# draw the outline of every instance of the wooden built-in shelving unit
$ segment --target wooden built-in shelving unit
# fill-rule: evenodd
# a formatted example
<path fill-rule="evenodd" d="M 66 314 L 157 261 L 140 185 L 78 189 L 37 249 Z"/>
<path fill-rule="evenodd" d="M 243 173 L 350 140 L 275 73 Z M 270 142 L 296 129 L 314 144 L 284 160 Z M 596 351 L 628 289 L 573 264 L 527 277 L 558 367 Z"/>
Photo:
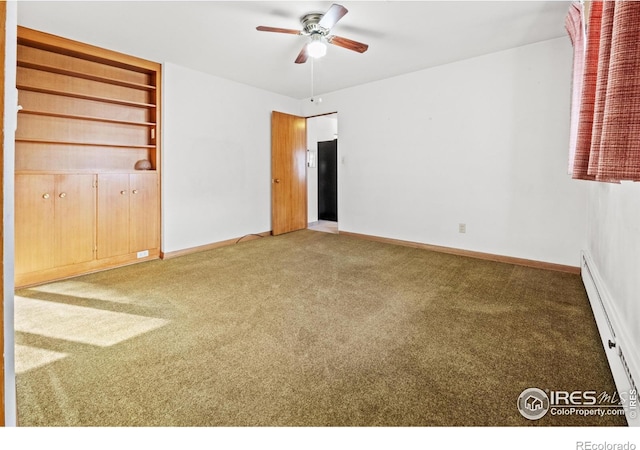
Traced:
<path fill-rule="evenodd" d="M 19 26 L 17 48 L 17 85 L 20 110 L 15 138 L 16 146 L 16 286 L 23 286 L 158 257 L 160 248 L 160 106 L 161 64 L 29 29 Z M 136 170 L 138 161 L 147 160 L 150 170 Z"/>

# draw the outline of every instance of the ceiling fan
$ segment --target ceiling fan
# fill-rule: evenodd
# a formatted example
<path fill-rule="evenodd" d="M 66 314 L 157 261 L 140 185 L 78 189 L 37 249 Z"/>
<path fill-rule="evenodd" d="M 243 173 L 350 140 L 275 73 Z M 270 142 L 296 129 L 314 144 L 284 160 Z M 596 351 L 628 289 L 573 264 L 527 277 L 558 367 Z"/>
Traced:
<path fill-rule="evenodd" d="M 300 64 L 305 63 L 310 56 L 315 58 L 323 56 L 326 52 L 326 43 L 331 44 L 361 53 L 363 53 L 369 48 L 367 44 L 362 43 L 342 37 L 329 34 L 331 30 L 336 24 L 348 11 L 344 6 L 337 4 L 333 4 L 326 13 L 308 13 L 301 18 L 302 30 L 298 30 L 261 26 L 255 28 L 259 31 L 273 32 L 300 35 L 309 36 L 310 40 L 302 49 L 295 61 L 296 64 Z"/>

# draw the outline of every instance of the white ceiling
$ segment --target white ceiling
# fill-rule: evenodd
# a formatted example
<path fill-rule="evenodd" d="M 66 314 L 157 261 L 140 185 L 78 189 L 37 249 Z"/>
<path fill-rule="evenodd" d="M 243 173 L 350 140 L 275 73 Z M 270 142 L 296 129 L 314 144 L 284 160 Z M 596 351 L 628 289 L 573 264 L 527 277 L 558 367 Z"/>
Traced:
<path fill-rule="evenodd" d="M 333 1 L 32 1 L 21 0 L 18 4 L 18 24 L 159 62 L 169 62 L 295 98 L 305 98 L 311 95 L 311 63 L 296 65 L 294 60 L 307 39 L 303 36 L 255 31 L 258 25 L 300 29 L 299 18 L 309 12 L 325 12 Z M 570 2 L 556 1 L 337 1 L 350 11 L 333 29 L 331 33 L 369 44 L 369 50 L 362 55 L 333 45 L 329 47 L 327 56 L 314 62 L 315 94 L 321 94 L 368 82 L 522 45 L 565 36 L 564 19 Z"/>

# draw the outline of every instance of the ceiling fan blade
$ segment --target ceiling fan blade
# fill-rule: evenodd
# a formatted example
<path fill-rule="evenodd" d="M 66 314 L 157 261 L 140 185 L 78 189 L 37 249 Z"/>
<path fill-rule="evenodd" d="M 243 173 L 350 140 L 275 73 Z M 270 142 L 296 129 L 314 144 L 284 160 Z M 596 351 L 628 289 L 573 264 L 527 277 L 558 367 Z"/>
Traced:
<path fill-rule="evenodd" d="M 296 64 L 301 64 L 306 62 L 309 56 L 307 50 L 308 44 L 306 44 L 302 49 L 297 57 L 295 61 Z"/>
<path fill-rule="evenodd" d="M 348 39 L 343 37 L 337 36 L 329 36 L 327 40 L 329 43 L 341 47 L 361 53 L 363 53 L 368 50 L 368 45 L 363 43 Z"/>
<path fill-rule="evenodd" d="M 302 33 L 298 30 L 288 29 L 283 28 L 271 27 L 263 26 L 259 26 L 255 28 L 259 31 L 273 32 L 291 34 L 299 35 Z"/>
<path fill-rule="evenodd" d="M 330 29 L 349 11 L 343 6 L 338 4 L 333 4 L 329 9 L 322 17 L 318 24 L 321 28 Z"/>

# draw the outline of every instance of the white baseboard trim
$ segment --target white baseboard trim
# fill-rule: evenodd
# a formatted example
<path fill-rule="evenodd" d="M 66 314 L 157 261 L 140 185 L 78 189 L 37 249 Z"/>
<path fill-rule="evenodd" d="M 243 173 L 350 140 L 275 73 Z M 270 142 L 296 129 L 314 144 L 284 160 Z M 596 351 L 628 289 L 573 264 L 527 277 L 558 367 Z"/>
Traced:
<path fill-rule="evenodd" d="M 593 312 L 601 339 L 618 392 L 621 398 L 625 399 L 625 413 L 627 421 L 630 426 L 640 426 L 640 400 L 637 389 L 640 382 L 640 367 L 638 343 L 632 341 L 624 323 L 620 319 L 621 314 L 601 278 L 598 268 L 588 252 L 582 251 L 581 275 Z M 635 393 L 635 404 L 631 403 Z"/>

